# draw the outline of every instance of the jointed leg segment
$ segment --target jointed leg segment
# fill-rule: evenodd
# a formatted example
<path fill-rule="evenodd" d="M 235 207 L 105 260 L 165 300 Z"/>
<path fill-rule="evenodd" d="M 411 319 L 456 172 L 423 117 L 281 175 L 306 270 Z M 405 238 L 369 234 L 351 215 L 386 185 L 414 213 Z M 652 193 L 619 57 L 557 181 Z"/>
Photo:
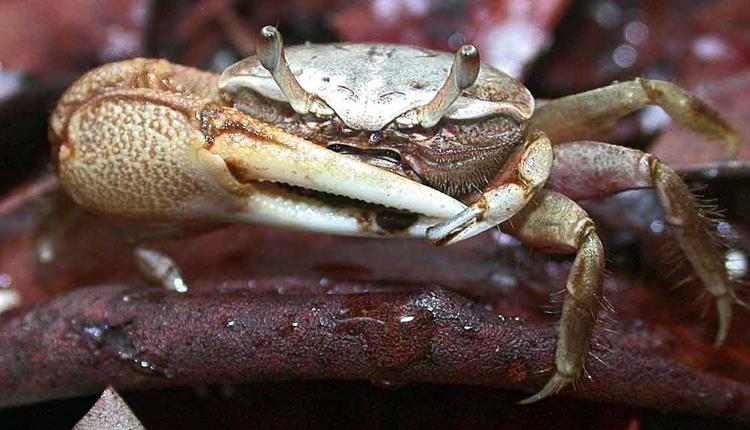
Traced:
<path fill-rule="evenodd" d="M 739 146 L 739 137 L 731 125 L 721 117 L 719 113 L 693 94 L 682 88 L 669 82 L 640 78 L 549 101 L 537 109 L 530 121 L 532 128 L 543 130 L 555 144 L 596 137 L 596 133 L 628 114 L 649 105 L 656 105 L 662 108 L 676 121 L 682 125 L 709 139 L 721 140 L 730 156 L 736 156 Z"/>
<path fill-rule="evenodd" d="M 725 340 L 730 324 L 733 304 L 738 302 L 733 285 L 726 273 L 722 256 L 707 222 L 701 215 L 698 207 L 688 188 L 676 172 L 653 156 L 637 150 L 595 142 L 573 142 L 555 146 L 555 161 L 547 186 L 575 200 L 602 196 L 630 189 L 643 188 L 655 188 L 667 223 L 675 229 L 677 241 L 707 290 L 716 300 L 719 319 L 719 328 L 715 342 L 718 347 Z"/>
<path fill-rule="evenodd" d="M 589 346 L 601 301 L 604 258 L 602 245 L 591 221 L 585 211 L 574 202 L 561 194 L 548 190 L 542 190 L 526 208 L 500 227 L 505 231 L 512 234 L 524 242 L 536 248 L 542 248 L 557 252 L 577 254 L 568 276 L 555 354 L 555 373 L 541 390 L 520 403 L 532 403 L 553 394 L 577 379 L 583 369 L 588 354 Z"/>
<path fill-rule="evenodd" d="M 478 200 L 458 215 L 427 230 L 427 238 L 437 244 L 446 245 L 470 238 L 505 221 L 523 209 L 540 188 L 544 186 L 552 166 L 553 154 L 551 143 L 545 134 L 540 132 L 531 132 L 525 143 L 508 160 L 498 176 L 494 178 L 481 194 Z"/>
<path fill-rule="evenodd" d="M 158 251 L 140 246 L 135 246 L 133 253 L 134 259 L 139 270 L 146 278 L 150 283 L 178 292 L 183 293 L 188 291 L 187 285 L 184 281 L 180 270 L 177 264 L 168 256 Z"/>

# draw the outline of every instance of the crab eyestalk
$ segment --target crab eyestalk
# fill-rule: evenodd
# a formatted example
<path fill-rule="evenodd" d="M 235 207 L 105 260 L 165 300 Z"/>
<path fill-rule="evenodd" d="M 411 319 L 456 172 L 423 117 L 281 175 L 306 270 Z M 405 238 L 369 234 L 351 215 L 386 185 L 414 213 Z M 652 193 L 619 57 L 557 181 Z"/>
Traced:
<path fill-rule="evenodd" d="M 464 45 L 456 52 L 452 66 L 448 77 L 443 85 L 431 101 L 417 109 L 417 113 L 419 124 L 423 127 L 428 128 L 433 126 L 439 122 L 445 115 L 448 111 L 453 103 L 461 96 L 462 91 L 474 84 L 478 76 L 480 65 L 480 58 L 478 50 L 474 45 Z"/>
<path fill-rule="evenodd" d="M 282 92 L 286 97 L 292 108 L 299 114 L 304 114 L 309 113 L 313 96 L 302 87 L 292 72 L 288 64 L 285 54 L 283 43 L 283 39 L 279 31 L 274 26 L 266 26 L 261 29 L 258 39 L 256 47 L 258 59 L 264 68 L 270 73 Z"/>

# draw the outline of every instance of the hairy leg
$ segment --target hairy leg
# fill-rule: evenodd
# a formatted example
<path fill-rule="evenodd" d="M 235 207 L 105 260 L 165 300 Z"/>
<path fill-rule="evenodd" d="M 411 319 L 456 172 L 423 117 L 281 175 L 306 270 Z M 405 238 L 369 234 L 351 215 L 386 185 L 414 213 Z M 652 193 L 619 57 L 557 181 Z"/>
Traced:
<path fill-rule="evenodd" d="M 487 186 L 480 195 L 478 200 L 458 215 L 427 230 L 427 238 L 438 245 L 446 245 L 470 238 L 505 221 L 521 210 L 544 184 L 548 177 L 553 155 L 551 143 L 545 134 L 540 132 L 531 132 L 525 143 L 511 156 L 499 174 Z"/>
<path fill-rule="evenodd" d="M 634 111 L 649 105 L 655 105 L 661 107 L 678 123 L 710 139 L 720 140 L 725 146 L 729 156 L 735 157 L 739 147 L 739 138 L 737 133 L 729 123 L 715 110 L 695 95 L 680 87 L 669 82 L 641 78 L 614 84 L 601 88 L 549 101 L 537 109 L 530 121 L 531 126 L 545 131 L 554 144 L 590 138 L 613 122 Z"/>
<path fill-rule="evenodd" d="M 520 402 L 525 403 L 534 402 L 556 393 L 579 377 L 588 355 L 589 346 L 601 301 L 604 260 L 603 248 L 594 228 L 594 224 L 585 211 L 574 202 L 561 194 L 546 189 L 540 191 L 530 203 L 523 210 L 501 226 L 503 230 L 513 235 L 533 247 L 561 253 L 576 253 L 576 257 L 568 275 L 562 313 L 558 329 L 558 335 L 555 356 L 555 373 L 539 392 Z"/>
<path fill-rule="evenodd" d="M 706 220 L 701 216 L 699 208 L 688 188 L 676 172 L 653 156 L 637 150 L 596 142 L 572 142 L 555 146 L 555 160 L 547 186 L 575 200 L 598 197 L 629 189 L 644 188 L 655 188 L 667 223 L 675 229 L 677 241 L 707 290 L 716 300 L 719 322 L 719 328 L 715 341 L 717 346 L 723 344 L 728 332 L 732 314 L 732 305 L 738 302 L 732 282 L 728 278 L 720 250 Z"/>

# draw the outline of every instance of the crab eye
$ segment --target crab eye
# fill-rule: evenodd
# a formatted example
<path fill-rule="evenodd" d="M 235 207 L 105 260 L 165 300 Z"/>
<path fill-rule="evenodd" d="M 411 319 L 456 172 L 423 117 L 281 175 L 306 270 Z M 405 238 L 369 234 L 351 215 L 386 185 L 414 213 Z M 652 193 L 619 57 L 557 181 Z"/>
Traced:
<path fill-rule="evenodd" d="M 396 151 L 391 149 L 374 149 L 370 151 L 372 156 L 397 164 L 401 163 L 401 158 L 400 154 Z"/>
<path fill-rule="evenodd" d="M 327 146 L 328 149 L 338 153 L 361 156 L 383 160 L 395 164 L 401 164 L 401 157 L 398 151 L 390 149 L 384 148 L 364 149 L 351 146 L 345 144 L 333 143 Z"/>

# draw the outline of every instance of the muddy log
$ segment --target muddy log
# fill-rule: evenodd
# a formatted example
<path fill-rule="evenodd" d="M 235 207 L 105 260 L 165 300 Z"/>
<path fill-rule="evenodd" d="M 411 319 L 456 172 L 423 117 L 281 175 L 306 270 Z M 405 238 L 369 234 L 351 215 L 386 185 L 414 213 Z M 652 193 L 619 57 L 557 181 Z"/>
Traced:
<path fill-rule="evenodd" d="M 162 290 L 110 285 L 73 291 L 64 296 L 0 315 L 0 405 L 8 406 L 97 392 L 109 384 L 124 389 L 298 379 L 367 379 L 386 385 L 420 382 L 485 385 L 532 391 L 546 380 L 545 367 L 550 367 L 554 333 L 549 325 L 532 326 L 514 318 L 503 318 L 453 293 L 436 287 L 407 293 L 379 293 L 332 295 L 261 295 L 245 291 L 182 295 Z M 750 386 L 695 370 L 643 351 L 636 346 L 615 342 L 609 352 L 598 351 L 602 362 L 591 360 L 588 367 L 593 379 L 572 395 L 576 397 L 654 407 L 666 411 L 750 417 Z M 620 339 L 634 338 L 625 334 Z"/>

